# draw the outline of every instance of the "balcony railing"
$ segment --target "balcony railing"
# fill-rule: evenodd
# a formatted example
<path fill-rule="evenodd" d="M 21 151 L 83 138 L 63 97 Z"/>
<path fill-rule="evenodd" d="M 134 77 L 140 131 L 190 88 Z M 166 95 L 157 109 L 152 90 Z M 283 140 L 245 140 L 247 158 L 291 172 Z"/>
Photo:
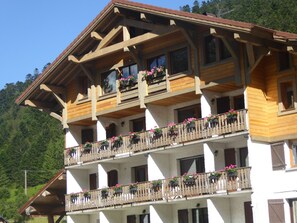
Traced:
<path fill-rule="evenodd" d="M 217 116 L 218 118 L 216 123 L 211 123 L 206 120 L 208 119 L 199 119 L 194 122 L 194 126 L 189 128 L 186 124 L 182 123 L 177 124 L 175 133 L 171 134 L 168 127 L 161 128 L 162 132 L 160 136 L 156 137 L 149 131 L 139 133 L 139 139 L 136 144 L 130 140 L 130 136 L 123 136 L 122 141 L 118 146 L 110 139 L 103 141 L 91 143 L 91 147 L 87 149 L 82 146 L 79 146 L 66 149 L 64 153 L 64 165 L 73 165 L 82 162 L 88 162 L 102 159 L 106 159 L 121 156 L 128 156 L 134 153 L 151 150 L 156 148 L 184 143 L 195 140 L 199 140 L 221 135 L 242 131 L 247 129 L 246 126 L 246 110 L 238 110 L 236 119 L 230 121 L 227 118 L 227 114 L 221 114 Z"/>
<path fill-rule="evenodd" d="M 227 172 L 222 172 L 222 175 L 217 179 L 209 179 L 211 173 L 195 174 L 191 181 L 187 181 L 185 177 L 183 176 L 175 178 L 175 183 L 170 182 L 173 179 L 166 179 L 160 180 L 160 186 L 153 187 L 153 181 L 135 184 L 132 184 L 137 186 L 132 189 L 130 185 L 122 186 L 121 190 L 116 193 L 114 188 L 101 189 L 73 194 L 69 194 L 65 196 L 66 211 L 75 211 L 87 209 L 102 208 L 121 205 L 145 202 L 151 202 L 161 200 L 169 201 L 170 200 L 176 200 L 191 197 L 196 197 L 206 195 L 216 196 L 216 194 L 228 194 L 248 189 L 251 189 L 250 176 L 250 168 L 239 168 L 237 171 L 237 176 L 233 177 L 228 176 Z"/>

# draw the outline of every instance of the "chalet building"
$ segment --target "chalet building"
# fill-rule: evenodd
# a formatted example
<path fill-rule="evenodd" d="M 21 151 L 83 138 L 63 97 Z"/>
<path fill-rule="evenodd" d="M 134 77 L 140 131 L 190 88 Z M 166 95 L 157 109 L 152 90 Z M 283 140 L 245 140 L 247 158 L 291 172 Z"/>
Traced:
<path fill-rule="evenodd" d="M 227 223 L 297 222 L 297 97 L 297 55 L 297 34 L 276 31 L 248 23 L 234 21 L 203 15 L 187 13 L 124 0 L 113 0 L 104 9 L 17 100 L 18 104 L 37 108 L 60 120 L 65 131 L 65 145 L 64 160 L 66 172 L 67 190 L 65 205 L 68 223 Z"/>

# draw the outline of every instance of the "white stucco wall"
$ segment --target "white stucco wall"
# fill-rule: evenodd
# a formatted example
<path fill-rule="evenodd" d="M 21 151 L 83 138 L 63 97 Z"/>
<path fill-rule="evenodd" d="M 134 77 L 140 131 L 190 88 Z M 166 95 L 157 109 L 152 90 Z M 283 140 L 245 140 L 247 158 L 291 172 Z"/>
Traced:
<path fill-rule="evenodd" d="M 170 158 L 168 154 L 159 154 L 153 153 L 155 154 L 149 154 L 148 159 L 148 180 L 152 180 L 163 179 L 169 176 L 170 176 Z"/>
<path fill-rule="evenodd" d="M 172 206 L 170 205 L 163 204 L 160 204 L 156 205 L 150 205 L 150 222 L 159 223 L 172 223 L 173 221 L 172 217 L 171 219 L 172 213 Z"/>

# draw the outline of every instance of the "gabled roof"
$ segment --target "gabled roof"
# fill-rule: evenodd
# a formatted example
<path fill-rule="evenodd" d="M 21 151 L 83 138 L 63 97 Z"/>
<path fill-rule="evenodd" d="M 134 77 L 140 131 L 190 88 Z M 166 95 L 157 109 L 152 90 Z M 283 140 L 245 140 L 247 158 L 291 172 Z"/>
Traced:
<path fill-rule="evenodd" d="M 19 210 L 19 214 L 26 215 L 65 215 L 65 199 L 64 195 L 66 194 L 66 178 L 65 169 L 61 169 L 52 179 L 49 180 L 47 184 L 40 189 L 37 194 L 30 198 Z"/>
<path fill-rule="evenodd" d="M 220 18 L 198 14 L 191 13 L 159 7 L 125 0 L 112 0 L 100 13 L 73 41 L 47 68 L 16 100 L 16 104 L 21 104 L 37 89 L 39 85 L 45 82 L 48 77 L 52 75 L 57 67 L 71 55 L 75 48 L 87 38 L 89 38 L 91 33 L 99 23 L 112 13 L 115 7 L 146 13 L 172 19 L 174 19 L 194 24 L 206 25 L 208 26 L 230 30 L 244 32 L 256 35 L 257 32 L 264 32 L 271 37 L 274 41 L 278 41 L 282 43 L 289 44 L 290 40 L 294 45 L 297 40 L 297 34 L 273 30 L 250 23 L 242 22 Z"/>

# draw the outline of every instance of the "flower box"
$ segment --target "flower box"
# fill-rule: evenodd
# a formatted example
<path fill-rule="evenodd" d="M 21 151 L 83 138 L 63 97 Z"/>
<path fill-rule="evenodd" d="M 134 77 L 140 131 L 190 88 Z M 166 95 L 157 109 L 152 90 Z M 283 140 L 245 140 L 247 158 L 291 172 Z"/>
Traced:
<path fill-rule="evenodd" d="M 194 186 L 196 184 L 195 180 L 196 178 L 194 176 L 190 175 L 185 175 L 184 177 L 184 181 L 183 181 L 185 186 L 190 187 Z"/>
<path fill-rule="evenodd" d="M 133 184 L 129 186 L 129 193 L 132 194 L 136 194 L 138 190 L 138 188 L 137 184 Z"/>
<path fill-rule="evenodd" d="M 102 189 L 101 192 L 101 197 L 102 199 L 106 199 L 108 196 L 108 190 L 106 189 Z"/>
<path fill-rule="evenodd" d="M 151 189 L 155 192 L 157 192 L 161 189 L 162 185 L 162 181 L 160 180 L 154 180 L 156 181 L 152 181 Z"/>

